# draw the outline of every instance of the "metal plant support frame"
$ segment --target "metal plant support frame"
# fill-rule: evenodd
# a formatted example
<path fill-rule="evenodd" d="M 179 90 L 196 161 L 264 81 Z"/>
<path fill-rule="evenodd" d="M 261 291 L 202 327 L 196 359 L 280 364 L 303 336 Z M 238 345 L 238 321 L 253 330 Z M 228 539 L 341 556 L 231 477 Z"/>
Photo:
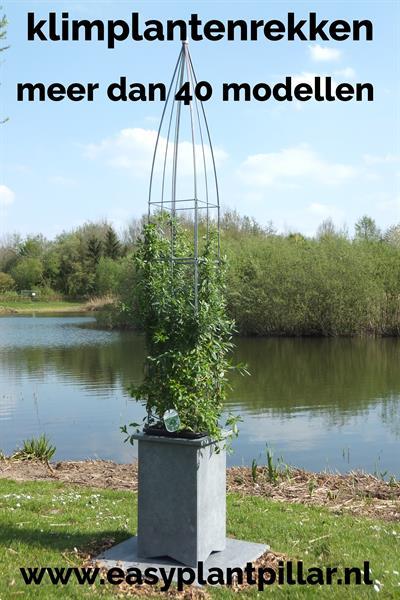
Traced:
<path fill-rule="evenodd" d="M 209 128 L 202 100 L 196 98 L 195 89 L 198 83 L 186 40 L 182 45 L 169 87 L 158 130 L 151 168 L 148 203 L 148 220 L 157 212 L 170 214 L 170 255 L 163 259 L 170 261 L 172 270 L 177 262 L 185 263 L 193 266 L 194 307 L 196 314 L 198 309 L 199 283 L 199 234 L 200 214 L 204 214 L 207 241 L 211 224 L 216 225 L 218 244 L 218 262 L 220 258 L 220 211 L 219 192 L 215 159 Z M 192 168 L 193 172 L 192 193 L 190 198 L 178 198 L 177 187 L 179 168 L 179 158 L 182 122 L 182 100 L 176 99 L 177 92 L 188 83 L 192 99 L 188 101 Z M 193 255 L 184 257 L 175 257 L 175 225 L 178 211 L 184 211 L 189 214 L 193 223 Z M 200 150 L 200 159 L 202 163 L 203 177 L 200 177 L 200 169 L 197 155 L 197 145 Z M 156 189 L 155 181 L 158 170 L 161 177 L 160 187 Z M 161 142 L 163 129 L 166 124 L 167 128 L 163 150 Z M 206 148 L 210 153 L 211 165 L 207 165 Z M 200 182 L 202 178 L 203 197 L 200 197 Z M 170 188 L 167 184 L 169 170 L 171 174 Z M 210 169 L 212 173 L 212 184 L 209 175 Z M 172 160 L 169 154 L 172 146 Z"/>

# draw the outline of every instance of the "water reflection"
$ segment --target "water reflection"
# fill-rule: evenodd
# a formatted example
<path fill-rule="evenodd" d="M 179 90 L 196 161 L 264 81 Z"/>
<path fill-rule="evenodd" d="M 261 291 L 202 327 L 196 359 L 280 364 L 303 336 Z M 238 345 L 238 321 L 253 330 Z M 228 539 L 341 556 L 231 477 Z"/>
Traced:
<path fill-rule="evenodd" d="M 252 377 L 234 376 L 227 408 L 244 416 L 240 437 L 235 442 L 231 463 L 242 464 L 258 457 L 262 462 L 266 441 L 288 462 L 314 469 L 328 467 L 342 470 L 357 467 L 373 471 L 378 463 L 400 476 L 399 454 L 400 444 L 400 372 L 399 365 L 400 339 L 239 339 L 235 360 L 247 362 Z M 25 437 L 46 431 L 57 444 L 57 458 L 82 458 L 93 456 L 123 461 L 130 460 L 135 452 L 122 444 L 118 428 L 120 424 L 141 418 L 144 410 L 130 398 L 126 391 L 127 385 L 140 382 L 145 351 L 143 337 L 129 332 L 111 332 L 94 330 L 92 317 L 4 317 L 0 319 L 0 447 L 8 453 Z"/>

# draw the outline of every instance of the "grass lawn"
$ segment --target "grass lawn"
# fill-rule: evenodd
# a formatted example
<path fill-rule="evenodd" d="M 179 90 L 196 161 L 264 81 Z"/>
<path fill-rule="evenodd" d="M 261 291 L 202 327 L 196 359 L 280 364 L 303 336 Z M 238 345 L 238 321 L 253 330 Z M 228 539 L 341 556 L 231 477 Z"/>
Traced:
<path fill-rule="evenodd" d="M 117 598 L 118 586 L 79 586 L 73 582 L 64 587 L 44 583 L 40 586 L 25 586 L 19 573 L 19 566 L 79 566 L 83 564 L 82 556 L 94 552 L 109 540 L 120 541 L 136 532 L 136 493 L 123 491 L 101 490 L 49 482 L 17 482 L 0 479 L 0 599 L 19 598 L 83 598 L 97 596 L 104 598 Z M 323 508 L 274 502 L 267 499 L 231 494 L 228 498 L 228 534 L 233 537 L 268 543 L 273 550 L 284 553 L 293 560 L 303 560 L 306 566 L 361 566 L 369 559 L 373 577 L 383 584 L 380 593 L 381 598 L 400 598 L 400 547 L 400 524 L 346 515 L 336 515 Z M 371 587 L 349 586 L 315 587 L 288 586 L 268 588 L 265 593 L 275 593 L 277 597 L 304 598 L 373 598 L 378 593 Z M 211 588 L 212 598 L 235 598 L 237 594 L 226 588 Z M 255 590 L 239 594 L 254 597 L 261 595 Z"/>
<path fill-rule="evenodd" d="M 44 301 L 36 300 L 38 301 L 26 300 L 0 300 L 0 314 L 16 313 L 17 314 L 46 313 L 82 312 L 86 310 L 85 306 L 85 302 L 65 301 Z"/>

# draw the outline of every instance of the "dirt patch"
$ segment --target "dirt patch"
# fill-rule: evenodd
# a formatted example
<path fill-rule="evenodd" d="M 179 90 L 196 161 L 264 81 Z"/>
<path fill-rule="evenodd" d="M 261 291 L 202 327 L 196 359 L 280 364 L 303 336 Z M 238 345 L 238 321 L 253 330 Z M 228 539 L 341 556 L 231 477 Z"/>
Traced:
<path fill-rule="evenodd" d="M 267 497 L 275 501 L 294 503 L 299 503 L 312 506 L 324 506 L 335 512 L 345 512 L 389 520 L 400 520 L 400 483 L 396 481 L 385 482 L 372 475 L 361 472 L 351 472 L 345 475 L 326 473 L 313 473 L 300 469 L 289 468 L 279 475 L 274 483 L 270 483 L 265 469 L 258 467 L 255 482 L 250 468 L 233 467 L 227 470 L 227 486 L 229 490 L 248 495 Z"/>
<path fill-rule="evenodd" d="M 137 490 L 137 463 L 129 464 L 119 464 L 109 461 L 88 460 L 84 461 L 69 461 L 53 463 L 49 466 L 39 461 L 19 461 L 6 459 L 0 461 L 0 478 L 6 478 L 18 481 L 35 481 L 39 480 L 48 481 L 59 481 L 65 483 L 82 485 L 105 489 L 126 490 Z"/>
<path fill-rule="evenodd" d="M 232 467 L 227 470 L 227 490 L 247 495 L 265 497 L 279 502 L 300 503 L 312 506 L 324 506 L 335 512 L 345 512 L 393 521 L 400 519 L 400 483 L 396 481 L 386 482 L 371 475 L 360 472 L 354 472 L 344 475 L 328 473 L 312 473 L 299 469 L 288 469 L 278 475 L 276 482 L 269 482 L 266 470 L 259 466 L 255 474 L 247 467 Z M 137 490 L 137 463 L 127 464 L 119 464 L 109 461 L 71 461 L 52 463 L 50 467 L 42 463 L 33 461 L 17 461 L 5 459 L 0 461 L 0 478 L 7 478 L 19 481 L 40 480 L 59 481 L 65 483 L 117 490 Z"/>

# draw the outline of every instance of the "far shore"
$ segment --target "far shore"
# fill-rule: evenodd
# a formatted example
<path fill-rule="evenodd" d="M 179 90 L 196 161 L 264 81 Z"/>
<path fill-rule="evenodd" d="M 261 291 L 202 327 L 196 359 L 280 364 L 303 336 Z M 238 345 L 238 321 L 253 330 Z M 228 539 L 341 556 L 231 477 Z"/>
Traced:
<path fill-rule="evenodd" d="M 38 301 L 26 300 L 18 300 L 12 301 L 8 300 L 2 301 L 0 298 L 0 315 L 10 315 L 42 313 L 53 314 L 76 313 L 83 313 L 88 312 L 91 310 L 86 301 L 46 301 L 36 300 Z"/>
<path fill-rule="evenodd" d="M 244 495 L 263 497 L 274 501 L 312 506 L 323 506 L 336 513 L 346 513 L 391 521 L 400 520 L 400 483 L 392 478 L 389 483 L 373 475 L 362 472 L 352 472 L 345 474 L 326 472 L 315 473 L 296 468 L 290 467 L 279 473 L 275 481 L 269 481 L 267 467 L 258 466 L 256 472 L 249 467 L 231 467 L 227 469 L 227 491 Z M 0 479 L 8 479 L 18 481 L 57 481 L 68 484 L 89 486 L 94 488 L 137 491 L 137 463 L 121 464 L 109 461 L 94 460 L 78 461 L 61 461 L 48 464 L 37 461 L 20 461 L 3 457 L 0 461 Z"/>

